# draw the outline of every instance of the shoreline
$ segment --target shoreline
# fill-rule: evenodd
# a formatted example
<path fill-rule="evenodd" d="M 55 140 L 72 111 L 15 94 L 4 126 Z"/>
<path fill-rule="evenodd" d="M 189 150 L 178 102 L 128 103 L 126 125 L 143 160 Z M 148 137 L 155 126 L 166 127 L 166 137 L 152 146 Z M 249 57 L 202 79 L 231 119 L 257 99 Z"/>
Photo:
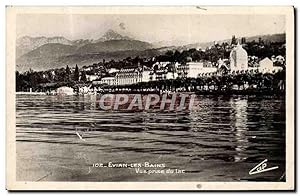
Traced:
<path fill-rule="evenodd" d="M 48 95 L 44 92 L 16 92 L 16 95 Z"/>
<path fill-rule="evenodd" d="M 75 95 L 79 95 L 77 96 L 84 95 L 91 95 L 112 94 L 161 94 L 159 95 L 166 94 L 178 93 L 185 94 L 208 95 L 220 95 L 224 96 L 243 95 L 248 95 L 277 96 L 285 96 L 287 92 L 283 91 L 278 91 L 258 90 L 240 90 L 220 91 L 216 90 L 215 92 L 214 90 L 208 91 L 187 91 L 179 92 L 181 91 L 176 92 L 170 91 L 165 92 L 153 91 L 138 91 L 134 90 L 132 91 L 106 91 L 94 93 L 90 93 L 82 94 L 75 93 L 71 96 Z M 44 92 L 16 92 L 16 95 L 51 95 Z M 63 94 L 55 94 L 58 95 L 65 95 Z"/>

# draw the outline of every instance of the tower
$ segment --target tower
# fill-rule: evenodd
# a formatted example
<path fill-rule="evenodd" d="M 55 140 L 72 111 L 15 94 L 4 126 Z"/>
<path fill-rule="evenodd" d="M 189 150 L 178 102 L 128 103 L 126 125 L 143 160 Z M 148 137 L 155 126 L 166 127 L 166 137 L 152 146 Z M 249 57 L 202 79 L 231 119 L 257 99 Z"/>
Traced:
<path fill-rule="evenodd" d="M 231 51 L 230 56 L 230 69 L 235 70 L 243 70 L 248 69 L 248 56 L 246 50 L 243 49 L 242 45 L 241 45 L 238 43 L 236 47 Z"/>

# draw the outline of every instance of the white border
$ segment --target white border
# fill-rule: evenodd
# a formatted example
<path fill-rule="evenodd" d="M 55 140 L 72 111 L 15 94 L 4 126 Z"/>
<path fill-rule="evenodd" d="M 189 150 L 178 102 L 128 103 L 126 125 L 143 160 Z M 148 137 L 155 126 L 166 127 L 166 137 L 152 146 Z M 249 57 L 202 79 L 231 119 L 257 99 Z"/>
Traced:
<path fill-rule="evenodd" d="M 222 188 L 224 184 L 225 183 L 218 183 L 214 182 L 212 183 L 205 183 L 205 186 L 202 182 L 201 184 L 204 190 L 208 190 L 207 189 L 213 190 L 220 189 L 227 190 L 227 188 L 226 187 Z M 172 186 L 175 185 L 176 190 L 186 190 L 187 187 L 190 190 L 198 190 L 200 189 L 195 189 L 195 184 L 189 182 L 188 184 L 186 183 L 180 183 L 176 184 L 172 183 L 171 182 Z M 258 183 L 264 186 L 263 189 L 265 190 L 290 188 L 292 187 L 283 186 L 279 183 L 273 184 L 273 187 L 268 187 L 270 186 L 264 183 Z M 77 187 L 76 189 L 80 190 L 91 189 L 95 189 L 94 183 L 90 184 L 91 183 L 87 183 L 81 184 L 79 187 L 78 183 L 71 183 L 73 184 Z M 157 186 L 155 186 L 159 184 L 155 183 L 145 183 L 151 185 L 152 184 L 149 188 L 151 189 L 149 190 L 154 190 L 154 188 L 159 188 L 157 189 L 161 190 L 165 187 L 169 190 L 170 190 L 170 183 L 163 183 L 166 185 L 163 187 Z M 132 189 L 132 185 L 129 184 L 131 183 L 122 183 L 118 185 L 117 189 L 123 190 Z M 55 187 L 58 188 L 66 189 L 70 189 L 68 183 L 59 184 L 55 183 Z M 261 190 L 262 187 L 259 188 L 254 185 L 257 183 L 253 182 L 255 183 L 247 183 L 252 187 L 246 187 L 251 189 L 247 189 L 249 190 Z M 292 46 L 293 44 L 293 37 L 291 36 L 287 36 L 287 46 Z M 234 189 L 239 189 L 241 188 L 240 183 L 234 183 L 230 184 L 233 185 Z M 145 187 L 140 187 L 138 182 L 133 185 L 134 189 L 138 190 Z M 294 119 L 292 118 L 286 118 L 290 121 L 286 123 L 288 124 L 289 126 L 291 122 L 293 126 L 294 124 Z M 291 53 L 287 55 L 292 58 L 286 58 L 292 61 L 289 62 L 292 63 L 293 59 L 293 53 L 292 55 Z M 7 44 L 8 47 L 12 47 L 15 43 L 11 42 Z M 98 189 L 102 189 L 107 190 L 106 188 L 102 187 L 103 186 L 99 187 L 98 186 L 96 182 L 97 188 Z M 290 96 L 294 94 L 288 90 L 287 94 Z M 289 106 L 292 112 L 294 106 L 293 104 Z M 46 185 L 46 184 L 42 183 L 35 188 L 40 189 L 40 185 Z M 294 78 L 292 77 L 287 77 L 288 80 L 291 85 L 290 80 Z M 7 95 L 9 96 L 10 93 L 13 88 L 7 88 L 10 89 Z M 17 183 L 16 186 L 22 188 L 22 185 Z M 291 161 L 288 165 L 292 166 L 293 161 Z M 47 183 L 47 186 L 48 185 L 52 185 L 54 183 Z M 41 187 L 44 191 L 47 187 Z M 9 107 L 9 110 L 12 109 L 8 104 L 7 107 Z M 7 144 L 11 144 L 9 139 Z M 8 58 L 8 64 L 10 64 L 9 61 L 10 58 Z M 31 183 L 27 183 L 27 185 L 31 185 Z M 293 101 L 290 98 L 289 101 Z M 111 183 L 107 183 L 108 186 Z M 8 129 L 9 127 L 9 122 L 8 124 Z M 198 184 L 200 183 L 196 182 L 194 182 Z M 286 158 L 290 158 L 292 157 L 288 157 Z M 35 184 L 34 182 L 32 185 Z M 288 111 L 287 114 L 289 114 Z M 291 142 L 291 140 L 288 141 Z M 245 189 L 245 187 L 242 188 Z M 12 99 L 7 99 L 10 100 Z M 287 127 L 290 128 L 292 127 Z M 292 140 L 294 139 L 293 137 Z M 292 143 L 293 145 L 293 140 Z M 10 149 L 8 146 L 7 147 Z M 115 184 L 117 183 L 112 183 Z"/>

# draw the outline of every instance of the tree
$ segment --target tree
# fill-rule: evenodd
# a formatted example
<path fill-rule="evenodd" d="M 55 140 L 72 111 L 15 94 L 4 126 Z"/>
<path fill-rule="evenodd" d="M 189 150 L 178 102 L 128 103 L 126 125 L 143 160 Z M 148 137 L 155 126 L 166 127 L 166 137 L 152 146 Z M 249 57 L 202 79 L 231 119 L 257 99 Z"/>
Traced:
<path fill-rule="evenodd" d="M 233 84 L 237 85 L 238 87 L 238 89 L 239 91 L 242 86 L 244 90 L 244 79 L 243 81 L 244 77 L 243 74 L 239 73 L 236 75 L 234 75 Z"/>
<path fill-rule="evenodd" d="M 272 90 L 273 82 L 274 78 L 273 74 L 269 73 L 265 73 L 264 75 L 263 73 L 263 83 L 264 87 L 270 90 Z"/>
<path fill-rule="evenodd" d="M 237 44 L 237 40 L 235 36 L 235 35 L 232 36 L 231 45 L 236 45 Z"/>
<path fill-rule="evenodd" d="M 79 79 L 83 82 L 86 82 L 87 80 L 85 71 L 82 71 L 81 74 L 81 79 Z"/>
<path fill-rule="evenodd" d="M 241 44 L 246 44 L 246 38 L 244 37 L 242 37 L 241 42 Z"/>
<path fill-rule="evenodd" d="M 65 79 L 68 81 L 70 81 L 70 76 L 71 72 L 69 66 L 68 68 L 68 64 L 65 71 Z"/>
<path fill-rule="evenodd" d="M 79 70 L 77 64 L 76 65 L 74 73 L 74 81 L 79 81 Z"/>

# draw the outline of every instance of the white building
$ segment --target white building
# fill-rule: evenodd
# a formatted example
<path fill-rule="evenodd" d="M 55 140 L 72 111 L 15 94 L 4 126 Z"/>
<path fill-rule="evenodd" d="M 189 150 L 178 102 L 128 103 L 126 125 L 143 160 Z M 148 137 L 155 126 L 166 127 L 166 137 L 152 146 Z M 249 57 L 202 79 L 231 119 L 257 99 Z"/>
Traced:
<path fill-rule="evenodd" d="M 79 94 L 86 94 L 90 91 L 89 87 L 85 86 L 81 86 L 83 87 L 79 87 Z"/>
<path fill-rule="evenodd" d="M 142 71 L 138 69 L 132 69 L 122 69 L 116 73 L 115 77 L 105 77 L 103 78 L 99 81 L 94 81 L 93 84 L 99 84 L 116 85 L 120 86 L 124 85 L 128 85 L 137 83 L 142 82 L 149 82 L 151 79 L 151 71 Z"/>
<path fill-rule="evenodd" d="M 110 74 L 112 74 L 118 72 L 119 70 L 115 68 L 111 68 L 108 72 Z"/>
<path fill-rule="evenodd" d="M 218 67 L 213 67 L 211 63 L 209 62 L 188 62 L 188 63 L 180 65 L 178 68 L 178 70 L 180 77 L 195 78 L 196 78 L 200 75 L 210 73 L 216 73 L 218 69 L 216 68 Z"/>
<path fill-rule="evenodd" d="M 117 73 L 115 77 L 116 79 L 116 85 L 127 85 L 136 83 L 141 82 L 141 78 L 142 78 L 141 72 L 136 69 L 132 69 L 134 68 L 130 69 L 122 69 L 118 72 Z"/>
<path fill-rule="evenodd" d="M 236 47 L 231 51 L 230 56 L 230 68 L 232 71 L 236 71 L 247 70 L 248 68 L 248 55 L 246 51 L 246 49 L 245 51 L 239 43 L 238 43 Z"/>
<path fill-rule="evenodd" d="M 105 77 L 101 78 L 100 84 L 115 85 L 117 85 L 116 80 L 116 78 L 114 77 Z"/>
<path fill-rule="evenodd" d="M 169 62 L 157 62 L 152 65 L 152 69 L 156 71 L 157 70 L 163 69 L 164 68 L 168 65 L 172 63 Z"/>
<path fill-rule="evenodd" d="M 273 68 L 273 61 L 267 57 L 265 58 L 260 61 L 259 62 L 259 71 L 262 72 L 272 72 Z"/>
<path fill-rule="evenodd" d="M 263 59 L 259 62 L 259 69 L 258 67 L 259 72 L 264 73 L 268 73 L 279 72 L 277 71 L 282 70 L 282 67 L 276 66 L 274 66 L 274 64 L 272 60 L 267 57 Z"/>
<path fill-rule="evenodd" d="M 176 79 L 178 76 L 179 75 L 175 72 L 168 72 L 165 74 L 165 78 L 168 80 L 172 79 Z"/>
<path fill-rule="evenodd" d="M 153 81 L 163 80 L 176 79 L 178 76 L 177 69 L 178 71 L 179 64 L 178 62 L 174 63 L 168 62 L 157 62 L 152 66 L 152 70 L 150 73 L 150 80 Z"/>
<path fill-rule="evenodd" d="M 59 95 L 73 95 L 74 93 L 74 89 L 70 87 L 63 86 L 56 89 L 56 94 Z"/>
<path fill-rule="evenodd" d="M 151 72 L 152 71 L 142 71 L 142 76 L 141 74 L 142 79 L 141 77 L 141 82 L 149 82 L 151 78 L 151 74 L 150 76 Z"/>
<path fill-rule="evenodd" d="M 98 79 L 98 76 L 96 75 L 86 75 L 87 81 L 93 81 Z"/>
<path fill-rule="evenodd" d="M 156 72 L 152 72 L 150 78 L 151 81 L 165 80 L 176 79 L 178 76 L 179 75 L 175 72 L 169 72 L 165 70 L 157 70 Z"/>

